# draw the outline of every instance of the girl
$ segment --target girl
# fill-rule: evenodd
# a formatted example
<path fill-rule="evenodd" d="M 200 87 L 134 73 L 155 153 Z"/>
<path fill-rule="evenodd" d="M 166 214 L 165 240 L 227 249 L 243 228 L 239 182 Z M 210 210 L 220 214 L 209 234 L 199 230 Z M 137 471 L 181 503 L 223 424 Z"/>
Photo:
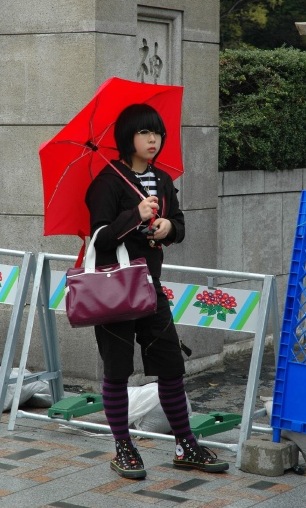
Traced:
<path fill-rule="evenodd" d="M 142 460 L 130 437 L 128 427 L 128 378 L 133 373 L 134 339 L 140 344 L 145 376 L 157 376 L 160 402 L 176 439 L 174 465 L 195 468 L 208 472 L 226 471 L 229 464 L 217 459 L 214 453 L 198 444 L 190 429 L 183 379 L 185 369 L 180 345 L 167 298 L 161 289 L 160 279 L 163 256 L 162 246 L 182 242 L 185 234 L 184 217 L 179 205 L 171 177 L 153 164 L 164 146 L 166 135 L 165 126 L 157 111 L 147 104 L 134 104 L 122 111 L 115 124 L 114 134 L 120 158 L 106 166 L 92 182 L 87 192 L 86 201 L 90 214 L 91 233 L 101 226 L 106 226 L 98 234 L 95 244 L 97 266 L 117 263 L 116 248 L 121 242 L 125 243 L 130 259 L 145 257 L 153 280 L 157 295 L 157 312 L 145 318 L 95 327 L 95 334 L 104 369 L 102 392 L 106 417 L 115 440 L 116 454 L 110 465 L 121 477 L 137 479 L 147 476 Z M 133 186 L 141 191 L 145 197 L 142 201 Z M 133 185 L 128 184 L 121 175 Z"/>

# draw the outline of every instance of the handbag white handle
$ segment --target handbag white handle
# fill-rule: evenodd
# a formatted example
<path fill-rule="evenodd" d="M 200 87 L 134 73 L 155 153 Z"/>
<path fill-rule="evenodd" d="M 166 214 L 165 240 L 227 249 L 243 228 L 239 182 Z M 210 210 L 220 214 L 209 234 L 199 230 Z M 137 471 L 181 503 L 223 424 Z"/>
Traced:
<path fill-rule="evenodd" d="M 85 269 L 85 273 L 91 272 L 95 272 L 96 255 L 96 251 L 94 245 L 97 236 L 100 230 L 107 226 L 106 225 L 97 229 L 93 235 L 89 244 L 85 258 L 85 263 L 84 265 Z M 128 266 L 130 266 L 130 262 L 128 252 L 126 248 L 124 242 L 117 247 L 116 252 L 118 262 L 121 268 Z"/>

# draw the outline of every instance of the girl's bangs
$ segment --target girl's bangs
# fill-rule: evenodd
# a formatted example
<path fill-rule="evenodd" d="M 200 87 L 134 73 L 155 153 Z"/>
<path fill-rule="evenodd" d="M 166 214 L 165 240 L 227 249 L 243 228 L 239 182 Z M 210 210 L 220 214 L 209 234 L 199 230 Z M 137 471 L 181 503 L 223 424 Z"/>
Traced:
<path fill-rule="evenodd" d="M 137 131 L 144 130 L 142 129 L 147 129 L 153 132 L 159 133 L 162 135 L 166 134 L 165 133 L 165 129 L 163 123 L 160 119 L 155 113 L 150 111 L 142 115 L 142 116 L 137 123 Z"/>

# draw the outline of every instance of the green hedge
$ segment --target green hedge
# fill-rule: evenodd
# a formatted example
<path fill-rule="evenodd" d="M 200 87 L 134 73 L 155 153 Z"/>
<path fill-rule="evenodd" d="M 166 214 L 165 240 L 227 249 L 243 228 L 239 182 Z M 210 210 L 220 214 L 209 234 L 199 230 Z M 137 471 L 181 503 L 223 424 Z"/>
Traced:
<path fill-rule="evenodd" d="M 290 48 L 283 48 L 272 50 L 245 49 L 241 50 L 226 50 L 220 53 L 220 125 L 219 171 L 242 170 L 263 170 L 272 171 L 306 167 L 306 52 Z"/>

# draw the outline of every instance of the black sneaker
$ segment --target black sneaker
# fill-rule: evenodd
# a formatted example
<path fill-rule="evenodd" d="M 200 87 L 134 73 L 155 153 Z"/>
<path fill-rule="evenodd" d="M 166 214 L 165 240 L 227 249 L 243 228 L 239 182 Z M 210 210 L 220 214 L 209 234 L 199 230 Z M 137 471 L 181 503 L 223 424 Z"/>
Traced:
<path fill-rule="evenodd" d="M 176 440 L 176 446 L 175 457 L 173 461 L 174 466 L 179 467 L 193 468 L 207 472 L 213 472 L 213 473 L 225 471 L 229 469 L 229 465 L 227 462 L 217 459 L 217 455 L 213 451 L 206 447 L 199 445 L 195 439 L 192 441 L 184 438 Z"/>
<path fill-rule="evenodd" d="M 135 448 L 131 441 L 123 440 L 115 440 L 117 454 L 115 458 L 111 460 L 110 465 L 111 469 L 115 471 L 122 477 L 130 479 L 138 479 L 146 477 L 146 471 L 141 457 L 136 447 Z"/>

